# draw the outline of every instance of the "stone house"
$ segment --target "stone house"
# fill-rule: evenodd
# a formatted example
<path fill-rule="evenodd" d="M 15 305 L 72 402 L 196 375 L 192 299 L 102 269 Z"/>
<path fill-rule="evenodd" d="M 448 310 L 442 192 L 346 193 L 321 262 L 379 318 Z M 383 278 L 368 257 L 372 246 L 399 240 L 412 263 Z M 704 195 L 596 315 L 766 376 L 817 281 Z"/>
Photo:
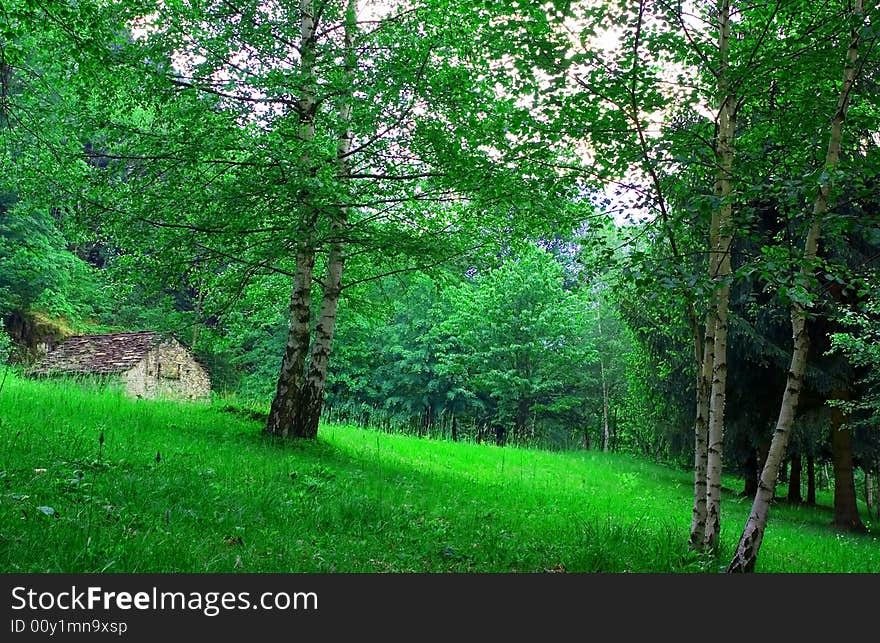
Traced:
<path fill-rule="evenodd" d="M 175 339 L 164 336 L 154 331 L 139 331 L 92 335 L 81 335 L 68 338 L 51 351 L 30 370 L 31 375 L 91 375 L 118 378 L 129 396 L 148 399 L 209 400 L 211 389 L 209 374 L 188 349 Z"/>

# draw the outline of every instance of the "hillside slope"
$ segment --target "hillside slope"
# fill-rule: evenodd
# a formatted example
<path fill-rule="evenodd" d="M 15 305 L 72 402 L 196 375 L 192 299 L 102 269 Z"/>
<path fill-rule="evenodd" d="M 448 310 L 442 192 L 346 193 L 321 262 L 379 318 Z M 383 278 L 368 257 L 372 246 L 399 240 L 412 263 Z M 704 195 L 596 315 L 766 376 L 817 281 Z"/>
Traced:
<path fill-rule="evenodd" d="M 692 487 L 689 473 L 624 456 L 591 452 L 557 453 L 429 441 L 340 426 L 323 426 L 317 443 L 274 444 L 261 436 L 261 423 L 215 406 L 129 400 L 115 391 L 69 382 L 34 382 L 11 377 L 0 395 L 0 572 L 671 572 L 718 571 L 727 561 L 747 515 L 748 501 L 729 494 L 723 498 L 723 556 L 717 563 L 700 560 L 686 551 Z M 763 572 L 880 572 L 880 544 L 876 535 L 850 536 L 831 532 L 827 509 L 779 505 L 775 505 L 757 569 Z"/>

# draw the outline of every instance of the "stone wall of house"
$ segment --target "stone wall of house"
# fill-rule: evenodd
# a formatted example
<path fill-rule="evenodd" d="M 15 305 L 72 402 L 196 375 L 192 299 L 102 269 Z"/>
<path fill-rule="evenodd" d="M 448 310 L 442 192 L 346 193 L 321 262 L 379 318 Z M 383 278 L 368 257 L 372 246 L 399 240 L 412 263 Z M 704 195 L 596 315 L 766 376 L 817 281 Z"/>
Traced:
<path fill-rule="evenodd" d="M 207 371 L 195 360 L 190 352 L 180 344 L 172 340 L 152 350 L 136 366 L 122 374 L 122 380 L 129 395 L 146 399 L 210 400 L 211 384 Z"/>

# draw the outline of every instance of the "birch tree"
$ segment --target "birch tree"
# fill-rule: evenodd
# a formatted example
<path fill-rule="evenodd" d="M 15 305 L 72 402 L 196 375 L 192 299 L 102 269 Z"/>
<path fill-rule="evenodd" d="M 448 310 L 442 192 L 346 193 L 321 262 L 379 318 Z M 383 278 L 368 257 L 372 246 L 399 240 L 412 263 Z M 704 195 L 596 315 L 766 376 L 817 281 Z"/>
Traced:
<path fill-rule="evenodd" d="M 737 100 L 732 91 L 728 67 L 730 48 L 730 19 L 731 9 L 729 0 L 720 0 L 718 7 L 718 50 L 717 91 L 718 101 L 715 193 L 719 203 L 717 212 L 713 212 L 709 240 L 711 250 L 710 269 L 712 280 L 717 283 L 714 304 L 707 315 L 705 349 L 702 377 L 707 377 L 708 361 L 711 360 L 711 387 L 709 391 L 706 480 L 706 509 L 704 546 L 710 550 L 717 547 L 720 530 L 720 500 L 727 375 L 728 312 L 730 291 L 731 259 L 730 255 L 734 232 L 732 189 Z M 697 438 L 697 457 L 701 457 L 701 438 Z M 701 387 L 707 386 L 703 378 Z"/>
<path fill-rule="evenodd" d="M 608 23 L 629 25 L 622 30 L 620 46 L 611 60 L 603 51 L 590 50 L 589 40 L 582 40 L 583 54 L 573 57 L 575 82 L 595 102 L 584 109 L 584 118 L 594 122 L 583 127 L 592 134 L 590 140 L 600 159 L 594 180 L 620 186 L 616 191 L 637 194 L 634 205 L 648 210 L 669 248 L 667 283 L 680 283 L 679 295 L 690 332 L 693 349 L 696 397 L 694 427 L 694 503 L 690 539 L 692 548 L 714 547 L 720 522 L 720 484 L 726 381 L 727 312 L 731 271 L 730 250 L 735 224 L 733 218 L 733 161 L 739 89 L 728 64 L 731 54 L 730 1 L 720 0 L 711 11 L 700 4 L 691 17 L 683 7 L 670 3 L 645 1 L 616 8 L 599 7 L 584 13 L 583 19 L 591 25 L 585 31 L 589 36 Z M 697 181 L 682 186 L 680 165 L 684 159 L 699 163 L 708 146 L 711 157 L 712 173 L 700 179 L 714 182 L 713 206 L 707 232 L 697 251 L 708 258 L 707 283 L 695 276 L 681 246 L 682 237 L 694 236 L 681 228 L 681 210 L 693 209 L 708 190 Z M 705 116 L 694 114 L 694 105 L 712 100 L 715 132 L 710 141 L 698 127 L 675 124 L 702 121 Z M 717 31 L 714 41 L 691 20 L 698 14 L 702 24 L 713 26 Z M 700 290 L 715 291 L 708 302 L 700 301 L 694 287 L 700 281 Z M 705 324 L 701 326 L 697 310 L 705 310 Z M 615 135 L 610 141 L 605 138 L 610 130 Z M 737 74 L 753 62 L 738 67 Z"/>
<path fill-rule="evenodd" d="M 776 481 L 790 436 L 802 387 L 809 346 L 807 326 L 811 296 L 812 273 L 815 269 L 823 221 L 828 213 L 834 179 L 840 160 L 843 129 L 859 69 L 859 53 L 865 21 L 864 0 L 855 0 L 852 11 L 852 26 L 836 111 L 832 117 L 823 171 L 814 201 L 797 284 L 799 292 L 792 299 L 790 314 L 793 346 L 790 366 L 769 453 L 760 477 L 757 492 L 735 554 L 727 570 L 732 573 L 753 571 L 768 519 L 770 504 L 775 494 Z"/>
<path fill-rule="evenodd" d="M 345 235 L 348 225 L 348 206 L 344 204 L 332 209 L 329 231 L 329 252 L 326 264 L 326 273 L 323 281 L 320 311 L 316 324 L 305 382 L 301 387 L 296 406 L 299 419 L 293 421 L 293 426 L 298 428 L 298 437 L 313 437 L 317 434 L 323 403 L 329 361 L 342 287 L 342 279 L 345 260 Z M 353 134 L 351 127 L 352 108 L 356 66 L 355 37 L 357 29 L 357 13 L 356 0 L 348 0 L 344 20 L 344 87 L 341 93 L 338 110 L 337 179 L 343 183 L 350 180 L 350 162 Z M 281 413 L 269 417 L 269 431 L 275 434 Z M 282 367 L 279 383 L 279 393 L 285 384 L 284 379 L 287 374 Z"/>
<path fill-rule="evenodd" d="M 568 201 L 573 186 L 560 179 L 547 161 L 554 155 L 533 101 L 546 77 L 538 77 L 520 50 L 531 37 L 539 46 L 528 55 L 558 56 L 544 9 L 515 3 L 464 6 L 439 0 L 385 5 L 368 3 L 373 13 L 359 16 L 357 4 L 317 0 L 294 2 L 234 2 L 176 3 L 110 3 L 101 10 L 130 31 L 131 37 L 94 32 L 95 43 L 105 36 L 110 44 L 99 52 L 82 51 L 81 89 L 101 87 L 114 101 L 84 100 L 77 113 L 103 143 L 93 156 L 106 162 L 105 172 L 94 172 L 85 196 L 86 211 L 148 263 L 201 269 L 210 294 L 200 308 L 235 298 L 253 282 L 290 284 L 265 297 L 288 300 L 289 331 L 266 433 L 278 437 L 315 437 L 341 292 L 380 273 L 440 261 L 520 235 L 539 235 L 566 228 L 584 211 Z M 345 284 L 343 267 L 361 271 Z M 156 241 L 148 254 L 140 249 L 147 238 Z"/>
<path fill-rule="evenodd" d="M 286 437 L 294 426 L 304 438 L 307 434 L 305 427 L 295 425 L 292 421 L 300 402 L 299 395 L 302 388 L 302 381 L 311 335 L 311 293 L 315 260 L 316 226 L 318 222 L 318 207 L 308 190 L 303 190 L 302 197 L 304 214 L 296 248 L 294 277 L 290 301 L 290 324 L 287 342 L 281 364 L 277 388 L 267 423 L 266 433 Z M 298 139 L 306 150 L 315 138 L 315 123 L 318 104 L 316 70 L 317 26 L 314 0 L 300 0 L 299 22 L 300 32 L 298 51 L 301 82 L 300 94 L 295 111 L 299 121 Z M 307 152 L 300 158 L 301 168 L 308 168 L 317 161 Z M 316 168 L 307 173 L 318 172 Z"/>
<path fill-rule="evenodd" d="M 510 159 L 509 154 L 499 153 L 497 140 L 486 140 L 480 147 L 480 129 L 475 130 L 474 109 L 479 120 L 490 116 L 473 101 L 480 95 L 453 90 L 459 100 L 450 103 L 446 112 L 439 111 L 437 104 L 418 104 L 422 100 L 441 98 L 431 91 L 423 98 L 416 94 L 391 124 L 378 118 L 361 123 L 357 142 L 351 127 L 358 68 L 368 68 L 376 63 L 369 57 L 359 61 L 356 54 L 357 6 L 350 2 L 345 15 L 343 57 L 345 70 L 340 107 L 335 122 L 339 131 L 337 188 L 351 183 L 352 178 L 378 176 L 372 172 L 352 173 L 352 165 L 377 143 L 394 154 L 395 162 L 387 169 L 387 160 L 380 161 L 380 179 L 402 180 L 430 195 L 433 191 L 442 200 L 469 197 L 497 201 L 503 189 L 484 179 L 498 172 L 486 172 L 486 152 Z M 346 236 L 350 234 L 348 206 L 331 207 L 328 242 L 330 246 L 319 314 L 311 338 L 306 334 L 310 288 L 305 278 L 299 280 L 300 266 L 308 276 L 315 259 L 297 260 L 297 274 L 291 308 L 291 331 L 266 432 L 278 436 L 314 437 L 317 433 L 342 282 Z M 436 6 L 413 7 L 417 15 L 424 8 L 426 17 L 433 17 L 439 28 L 435 42 L 422 47 L 417 32 L 424 31 L 425 24 L 408 17 L 405 10 L 379 23 L 398 22 L 412 30 L 394 32 L 407 41 L 393 43 L 413 50 L 422 61 L 415 80 L 430 85 L 438 80 L 425 72 L 428 62 L 437 58 L 435 50 L 451 48 L 454 53 L 461 43 L 451 40 L 461 27 L 438 15 L 449 6 L 439 2 Z M 425 123 L 458 121 L 468 127 L 459 136 L 459 145 L 464 149 L 482 149 L 479 156 L 448 148 L 434 137 L 445 135 L 413 119 L 413 103 L 423 110 L 421 118 Z M 451 57 L 468 56 L 472 73 L 495 76 L 494 92 L 499 92 L 498 62 L 493 62 L 491 51 L 484 47 L 477 50 L 485 59 L 477 60 L 465 49 Z M 417 141 L 398 135 L 389 136 L 389 130 L 424 129 L 433 140 L 427 155 L 419 154 Z M 482 182 L 475 186 L 464 178 L 475 161 L 484 174 Z M 515 208 L 527 216 L 515 215 L 516 227 L 529 224 L 529 208 Z M 514 149 L 520 145 L 519 136 L 534 138 L 531 132 L 522 132 L 509 140 Z M 458 228 L 460 234 L 465 234 L 461 222 L 446 222 L 446 226 Z M 523 126 L 522 117 L 510 123 L 504 123 L 504 132 L 511 125 Z M 510 24 L 516 26 L 523 18 L 514 14 Z M 336 191 L 351 199 L 352 193 L 344 188 Z M 448 68 L 458 75 L 457 63 L 453 61 Z M 503 215 L 504 225 L 510 226 L 510 215 Z M 404 202 L 413 195 L 393 196 Z M 484 210 L 485 228 L 492 225 Z M 310 220 L 306 227 L 311 230 L 317 221 Z M 307 365 L 303 363 L 306 351 L 310 351 Z M 499 42 L 504 43 L 504 33 L 501 29 Z M 446 24 L 454 24 L 451 34 Z M 556 185 L 549 194 L 559 191 Z M 301 40 L 305 49 L 306 35 Z M 419 87 L 409 87 L 411 93 Z M 375 163 L 375 156 L 367 162 Z"/>

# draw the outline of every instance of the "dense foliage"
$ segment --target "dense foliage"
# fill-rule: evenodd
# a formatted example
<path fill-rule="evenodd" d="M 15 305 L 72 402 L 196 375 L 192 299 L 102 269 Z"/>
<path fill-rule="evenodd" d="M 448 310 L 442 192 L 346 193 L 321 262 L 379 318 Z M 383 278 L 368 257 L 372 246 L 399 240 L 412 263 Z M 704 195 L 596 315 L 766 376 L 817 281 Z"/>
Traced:
<path fill-rule="evenodd" d="M 880 460 L 877 259 L 880 254 L 880 103 L 876 13 L 871 3 L 735 2 L 494 2 L 310 0 L 288 2 L 11 2 L 0 11 L 0 313 L 16 350 L 3 352 L 25 366 L 73 333 L 153 328 L 189 344 L 211 371 L 216 396 L 271 408 L 264 433 L 279 438 L 316 437 L 319 417 L 436 438 L 569 449 L 616 450 L 695 466 L 693 548 L 716 549 L 722 470 L 741 476 L 760 534 L 748 542 L 756 557 L 775 483 L 792 477 L 788 500 L 801 503 L 801 474 L 814 502 L 817 471 L 832 465 L 835 526 L 860 531 L 871 520 Z"/>

